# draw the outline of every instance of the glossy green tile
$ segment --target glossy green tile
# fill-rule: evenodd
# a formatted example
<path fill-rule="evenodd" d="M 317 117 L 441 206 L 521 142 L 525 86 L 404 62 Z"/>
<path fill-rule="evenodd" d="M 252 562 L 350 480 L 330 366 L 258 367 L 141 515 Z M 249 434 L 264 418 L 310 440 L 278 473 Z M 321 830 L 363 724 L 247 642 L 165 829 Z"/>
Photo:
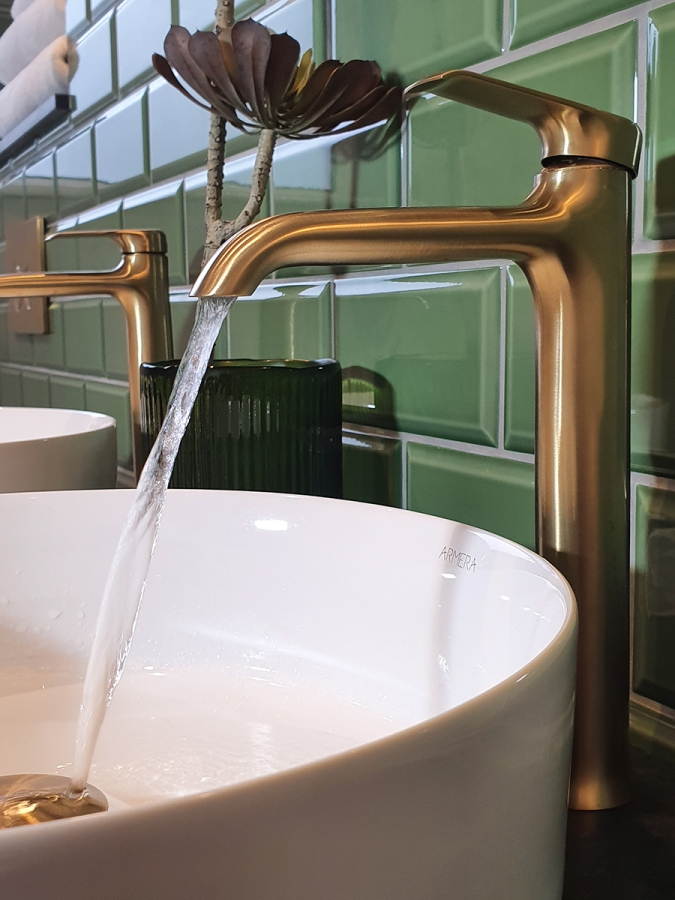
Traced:
<path fill-rule="evenodd" d="M 215 0 L 178 0 L 179 16 L 179 22 L 191 32 L 199 30 L 212 30 L 214 19 L 214 13 L 216 4 Z M 235 0 L 235 12 L 237 19 L 248 15 L 256 9 L 264 5 L 265 0 Z"/>
<path fill-rule="evenodd" d="M 112 379 L 118 379 L 126 381 L 128 377 L 127 340 L 126 317 L 123 309 L 118 301 L 112 298 L 102 300 L 102 310 L 105 374 Z"/>
<path fill-rule="evenodd" d="M 632 388 L 631 421 L 632 466 L 643 471 L 667 475 L 675 474 L 675 359 L 672 349 L 675 338 L 675 253 L 637 256 L 633 258 L 632 336 Z"/>
<path fill-rule="evenodd" d="M 93 176 L 93 157 L 92 130 L 88 129 L 56 149 L 56 170 L 57 202 L 59 214 L 62 215 L 79 210 L 91 205 L 95 202 L 95 190 Z"/>
<path fill-rule="evenodd" d="M 535 531 L 534 466 L 523 462 L 475 455 L 421 444 L 408 443 L 407 463 L 408 509 L 439 516 L 482 528 L 534 549 Z"/>
<path fill-rule="evenodd" d="M 19 371 L 0 366 L 0 405 L 5 406 L 22 406 L 22 394 L 21 375 Z"/>
<path fill-rule="evenodd" d="M 633 671 L 633 686 L 635 691 L 659 703 L 675 707 L 675 571 L 675 493 L 637 485 L 636 505 L 634 617 L 633 642 L 634 648 Z"/>
<path fill-rule="evenodd" d="M 33 340 L 33 364 L 40 367 L 61 369 L 65 367 L 65 351 L 63 317 L 64 302 L 57 300 L 52 300 L 49 305 L 49 323 L 50 333 L 46 335 L 34 335 Z"/>
<path fill-rule="evenodd" d="M 34 216 L 54 217 L 56 213 L 56 199 L 54 165 L 54 154 L 50 153 L 34 164 L 26 169 L 24 175 L 24 181 L 26 197 L 26 210 L 28 219 Z"/>
<path fill-rule="evenodd" d="M 99 375 L 105 375 L 101 302 L 99 298 L 73 300 L 66 302 L 63 309 L 66 367 L 70 371 Z"/>
<path fill-rule="evenodd" d="M 507 283 L 506 365 L 505 394 L 505 447 L 509 450 L 534 453 L 535 417 L 535 330 L 534 305 L 531 290 L 520 268 L 513 266 L 508 269 Z"/>
<path fill-rule="evenodd" d="M 88 0 L 68 0 L 65 6 L 65 27 L 66 33 L 72 38 L 77 38 L 85 31 L 89 24 L 89 5 Z"/>
<path fill-rule="evenodd" d="M 276 5 L 270 13 L 263 12 L 255 17 L 274 33 L 280 33 L 287 32 L 300 43 L 300 54 L 309 49 L 313 49 L 315 42 L 319 45 L 323 42 L 322 35 L 315 35 L 315 28 L 314 17 L 315 7 L 321 6 L 312 0 L 287 0 L 287 2 Z"/>
<path fill-rule="evenodd" d="M 33 336 L 28 334 L 19 334 L 8 332 L 7 340 L 9 355 L 9 360 L 16 363 L 29 364 L 33 364 Z"/>
<path fill-rule="evenodd" d="M 152 82 L 148 92 L 149 149 L 151 170 L 155 179 L 160 180 L 205 165 L 210 117 L 208 113 L 184 97 L 164 80 Z"/>
<path fill-rule="evenodd" d="M 406 83 L 444 70 L 466 66 L 497 55 L 501 52 L 503 0 L 485 0 L 468 3 L 440 3 L 436 0 L 419 0 L 415 3 L 398 3 L 394 10 L 388 0 L 341 0 L 336 4 L 335 23 L 337 55 L 343 61 L 353 58 L 372 59 L 377 61 L 385 72 L 395 71 L 401 74 Z"/>
<path fill-rule="evenodd" d="M 633 0 L 542 0 L 514 0 L 512 8 L 512 35 L 511 47 L 515 48 L 557 33 L 619 10 L 625 9 L 635 4 Z"/>
<path fill-rule="evenodd" d="M 86 409 L 85 404 L 85 384 L 83 379 L 72 377 L 50 375 L 50 399 L 52 408 L 69 409 L 78 409 L 82 410 Z"/>
<path fill-rule="evenodd" d="M 263 358 L 316 359 L 330 356 L 330 329 L 331 309 L 329 284 L 324 283 L 282 286 L 262 286 L 253 297 L 239 300 L 229 313 L 230 357 L 235 358 Z"/>
<path fill-rule="evenodd" d="M 90 17 L 95 21 L 104 13 L 113 6 L 114 6 L 117 0 L 89 0 L 90 8 Z"/>
<path fill-rule="evenodd" d="M 272 208 L 274 214 L 300 211 L 317 210 L 329 208 L 331 204 L 332 177 L 331 168 L 331 151 L 333 139 L 319 138 L 308 142 L 290 142 L 278 148 L 275 154 L 271 178 L 272 192 Z"/>
<path fill-rule="evenodd" d="M 114 107 L 94 124 L 95 141 L 97 187 L 100 198 L 118 196 L 149 184 L 149 166 L 146 149 L 147 145 L 147 124 L 146 91 L 140 91 Z"/>
<path fill-rule="evenodd" d="M 343 475 L 343 499 L 352 500 L 396 507 L 401 507 L 401 442 L 384 437 L 373 437 L 360 434 L 344 433 L 342 441 Z"/>
<path fill-rule="evenodd" d="M 26 218 L 26 203 L 25 188 L 23 174 L 21 174 L 2 185 L 2 203 L 3 223 L 6 228 L 7 222 L 18 221 L 24 221 Z M 3 237 L 5 228 L 3 226 Z"/>
<path fill-rule="evenodd" d="M 534 177 L 540 170 L 540 143 L 534 130 L 526 125 L 438 98 L 419 101 L 411 112 L 409 155 L 409 205 L 511 205 L 521 202 L 532 190 Z M 574 100 L 632 118 L 636 67 L 636 23 L 628 23 L 604 32 L 579 39 L 572 44 L 554 48 L 492 70 L 492 76 Z"/>
<path fill-rule="evenodd" d="M 381 126 L 359 133 L 333 144 L 331 150 L 331 208 L 353 208 L 398 207 L 401 202 L 400 163 L 401 149 L 399 135 L 387 137 L 386 127 Z"/>
<path fill-rule="evenodd" d="M 118 464 L 125 468 L 130 468 L 132 459 L 131 442 L 131 425 L 128 389 L 115 386 L 91 382 L 86 382 L 86 409 L 93 412 L 97 412 L 112 416 L 117 422 L 117 442 Z"/>
<path fill-rule="evenodd" d="M 675 3 L 651 12 L 648 64 L 647 99 L 647 120 L 645 150 L 645 216 L 644 229 L 647 236 L 655 239 L 675 237 L 675 112 L 672 101 L 672 86 L 675 75 Z"/>
<path fill-rule="evenodd" d="M 123 90 L 149 75 L 153 70 L 151 58 L 154 52 L 163 53 L 164 38 L 170 27 L 172 15 L 171 0 L 125 0 L 116 9 L 117 53 L 119 86 Z"/>
<path fill-rule="evenodd" d="M 78 67 L 70 86 L 70 92 L 76 97 L 77 109 L 74 117 L 78 119 L 111 101 L 116 90 L 116 64 L 114 52 L 115 41 L 113 17 L 110 13 L 84 35 L 77 45 Z"/>
<path fill-rule="evenodd" d="M 5 302 L 0 303 L 0 362 L 5 361 L 9 361 L 9 350 L 7 324 L 7 303 Z"/>
<path fill-rule="evenodd" d="M 172 325 L 174 348 L 174 357 L 178 358 L 182 356 L 185 350 L 189 336 L 193 326 L 196 307 L 196 302 L 192 300 L 188 300 L 186 296 L 178 300 L 171 298 L 171 309 Z M 226 331 L 226 325 L 221 329 Z"/>
<path fill-rule="evenodd" d="M 48 375 L 40 373 L 23 371 L 21 374 L 22 386 L 22 404 L 25 407 L 44 408 L 50 408 L 50 392 L 49 379 Z"/>
<path fill-rule="evenodd" d="M 145 192 L 137 197 L 128 198 L 124 201 L 122 214 L 124 227 L 137 228 L 158 229 L 164 232 L 167 240 L 170 285 L 183 285 L 187 284 L 182 184 L 174 183 Z"/>
<path fill-rule="evenodd" d="M 184 180 L 185 217 L 188 275 L 188 282 L 192 284 L 201 270 L 203 257 L 206 231 L 205 218 L 206 174 L 204 173 Z"/>
<path fill-rule="evenodd" d="M 486 444 L 497 443 L 499 382 L 500 278 L 498 269 L 482 269 L 445 274 L 408 277 L 399 276 L 341 280 L 336 283 L 337 300 L 338 356 L 348 381 L 343 419 L 403 431 Z"/>

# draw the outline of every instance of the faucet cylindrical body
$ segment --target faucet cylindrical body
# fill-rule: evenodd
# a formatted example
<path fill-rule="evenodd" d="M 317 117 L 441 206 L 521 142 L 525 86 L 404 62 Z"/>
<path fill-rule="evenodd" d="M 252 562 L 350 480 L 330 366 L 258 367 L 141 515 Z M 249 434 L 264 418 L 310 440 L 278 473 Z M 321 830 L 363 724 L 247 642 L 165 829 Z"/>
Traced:
<path fill-rule="evenodd" d="M 506 208 L 423 208 L 335 211 L 290 214 L 266 220 L 233 237 L 212 260 L 195 285 L 194 296 L 248 295 L 272 270 L 287 265 L 421 263 L 508 258 L 522 267 L 533 290 L 537 328 L 537 401 L 536 478 L 538 550 L 569 579 L 579 605 L 579 658 L 570 805 L 586 810 L 617 806 L 628 798 L 627 736 L 629 683 L 628 550 L 628 361 L 630 171 L 602 160 L 551 160 L 543 171 L 533 192 L 521 206 Z"/>

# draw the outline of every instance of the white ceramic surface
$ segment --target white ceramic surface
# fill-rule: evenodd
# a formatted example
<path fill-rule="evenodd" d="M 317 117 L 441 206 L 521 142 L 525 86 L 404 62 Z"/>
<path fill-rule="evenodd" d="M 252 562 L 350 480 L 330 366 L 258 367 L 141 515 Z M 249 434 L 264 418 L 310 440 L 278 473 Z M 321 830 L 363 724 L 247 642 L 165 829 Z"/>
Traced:
<path fill-rule="evenodd" d="M 13 407 L 0 407 L 0 492 L 50 491 L 65 490 L 100 489 L 114 487 L 116 482 L 116 424 L 114 419 L 102 414 L 72 410 Z"/>
<path fill-rule="evenodd" d="M 295 900 L 558 900 L 561 896 L 573 699 L 576 616 L 573 598 L 565 581 L 537 555 L 480 530 L 409 512 L 334 500 L 258 493 L 171 491 L 129 662 L 106 722 L 92 780 L 111 797 L 111 812 L 86 818 L 0 831 L 0 897 L 27 900 L 196 900 L 200 898 Z M 85 666 L 100 593 L 131 492 L 0 495 L 0 772 L 38 771 L 68 774 L 79 698 L 77 685 Z"/>

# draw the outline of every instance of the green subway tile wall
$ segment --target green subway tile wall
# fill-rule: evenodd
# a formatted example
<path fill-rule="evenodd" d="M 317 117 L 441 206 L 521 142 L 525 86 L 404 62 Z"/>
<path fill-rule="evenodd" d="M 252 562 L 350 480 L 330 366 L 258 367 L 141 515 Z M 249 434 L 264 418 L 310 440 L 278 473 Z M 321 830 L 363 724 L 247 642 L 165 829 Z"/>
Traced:
<path fill-rule="evenodd" d="M 276 272 L 254 295 L 236 304 L 216 344 L 217 357 L 337 356 L 343 367 L 345 498 L 403 507 L 468 521 L 533 546 L 533 461 L 535 418 L 535 339 L 532 295 L 523 275 L 510 263 L 491 261 L 426 267 L 373 267 L 356 271 L 336 265 Z M 675 632 L 671 626 L 671 531 L 675 531 L 675 228 L 675 1 L 655 0 L 640 4 L 617 0 L 443 0 L 273 0 L 237 0 L 236 17 L 252 14 L 276 32 L 290 31 L 319 61 L 329 55 L 371 58 L 406 82 L 461 65 L 634 118 L 645 132 L 644 162 L 635 184 L 631 409 L 635 568 L 635 691 L 649 701 L 675 707 Z M 200 269 L 203 252 L 207 114 L 157 78 L 149 62 L 172 20 L 194 30 L 212 27 L 215 0 L 68 0 L 67 31 L 78 42 L 79 68 L 71 86 L 78 106 L 68 121 L 0 169 L 0 266 L 4 259 L 5 224 L 34 215 L 44 215 L 52 232 L 159 227 L 168 241 L 175 354 L 183 352 L 195 313 L 187 291 Z M 261 216 L 303 210 L 412 205 L 494 205 L 518 203 L 529 193 L 541 165 L 537 136 L 527 126 L 437 98 L 422 98 L 412 107 L 400 136 L 375 127 L 348 137 L 279 142 Z M 121 469 L 131 466 L 125 316 L 113 298 L 61 298 L 50 306 L 50 334 L 42 336 L 8 335 L 5 303 L 0 301 L 0 404 L 92 408 L 117 417 Z M 110 269 L 119 262 L 119 249 L 109 240 L 83 238 L 50 242 L 47 257 L 49 269 Z M 229 129 L 223 210 L 234 218 L 245 202 L 255 154 L 255 138 Z"/>

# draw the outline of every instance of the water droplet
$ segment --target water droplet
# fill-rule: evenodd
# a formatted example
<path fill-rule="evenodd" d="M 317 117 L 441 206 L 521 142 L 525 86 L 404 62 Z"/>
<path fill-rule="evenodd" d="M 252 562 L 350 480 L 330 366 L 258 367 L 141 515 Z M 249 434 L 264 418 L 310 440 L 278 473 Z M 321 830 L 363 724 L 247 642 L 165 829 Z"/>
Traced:
<path fill-rule="evenodd" d="M 48 610 L 48 614 L 49 618 L 54 619 L 58 619 L 62 614 L 64 610 L 57 608 L 52 608 Z"/>
<path fill-rule="evenodd" d="M 78 614 L 78 619 L 82 620 L 86 618 L 86 614 L 84 611 L 80 611 Z"/>
<path fill-rule="evenodd" d="M 16 571 L 15 569 L 15 574 L 18 575 L 22 574 L 22 569 L 17 569 Z"/>

